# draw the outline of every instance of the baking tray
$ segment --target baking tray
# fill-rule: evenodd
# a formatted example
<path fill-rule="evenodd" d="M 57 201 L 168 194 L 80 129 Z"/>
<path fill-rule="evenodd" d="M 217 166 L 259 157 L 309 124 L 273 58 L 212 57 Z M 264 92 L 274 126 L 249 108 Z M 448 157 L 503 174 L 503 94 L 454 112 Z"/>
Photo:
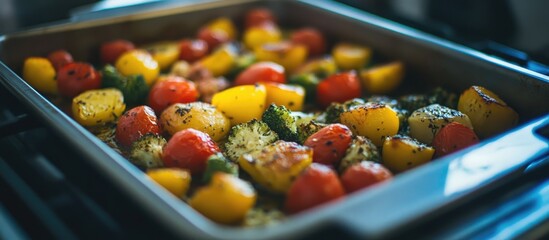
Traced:
<path fill-rule="evenodd" d="M 549 123 L 549 78 L 470 49 L 331 1 L 269 1 L 235 0 L 186 3 L 142 12 L 79 22 L 62 22 L 0 37 L 0 79 L 2 84 L 30 109 L 32 115 L 55 131 L 82 154 L 82 161 L 88 161 L 113 182 L 112 183 L 141 205 L 143 210 L 153 214 L 154 219 L 178 236 L 195 239 L 211 238 L 226 239 L 282 239 L 303 237 L 311 233 L 334 229 L 359 237 L 374 238 L 389 237 L 454 208 L 462 203 L 475 199 L 503 181 L 519 174 L 530 164 L 549 154 L 547 135 Z M 370 190 L 351 195 L 344 200 L 293 216 L 277 225 L 248 228 L 219 225 L 203 217 L 186 204 L 167 193 L 148 180 L 142 172 L 35 91 L 18 76 L 25 58 L 34 55 L 45 55 L 53 50 L 64 48 L 73 54 L 74 58 L 96 62 L 99 43 L 116 38 L 126 38 L 138 44 L 193 36 L 200 25 L 214 17 L 229 16 L 239 23 L 245 11 L 257 7 L 267 7 L 273 11 L 284 27 L 316 26 L 332 40 L 346 40 L 371 46 L 375 52 L 385 58 L 403 60 L 417 85 L 424 86 L 440 85 L 459 93 L 473 84 L 484 86 L 497 93 L 520 114 L 521 120 L 518 127 L 501 135 L 486 140 L 470 148 L 401 174 L 391 181 Z"/>

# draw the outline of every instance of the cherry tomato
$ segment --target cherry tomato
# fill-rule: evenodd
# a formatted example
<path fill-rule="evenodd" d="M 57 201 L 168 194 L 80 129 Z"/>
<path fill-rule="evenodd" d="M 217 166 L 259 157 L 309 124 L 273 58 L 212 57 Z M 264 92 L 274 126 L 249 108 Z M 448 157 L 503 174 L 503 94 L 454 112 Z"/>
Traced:
<path fill-rule="evenodd" d="M 217 30 L 213 30 L 205 27 L 201 29 L 200 30 L 198 34 L 197 38 L 206 42 L 210 51 L 212 51 L 217 47 L 223 43 L 228 42 L 230 39 L 227 33 L 223 31 Z"/>
<path fill-rule="evenodd" d="M 289 188 L 285 202 L 285 210 L 289 213 L 297 213 L 324 203 L 344 197 L 345 193 L 342 185 L 335 172 L 330 168 L 321 164 L 313 163 L 300 175 L 299 175 Z"/>
<path fill-rule="evenodd" d="M 443 127 L 439 132 L 438 132 L 433 141 L 433 146 L 435 149 L 436 156 L 439 157 L 444 156 L 462 149 L 475 144 L 479 142 L 478 138 L 474 131 L 466 126 L 458 122 L 453 122 Z"/>
<path fill-rule="evenodd" d="M 323 54 L 325 51 L 325 39 L 323 35 L 317 30 L 313 28 L 303 28 L 293 32 L 290 38 L 292 42 L 305 45 L 307 47 L 309 55 L 313 56 Z"/>
<path fill-rule="evenodd" d="M 313 148 L 313 162 L 315 162 L 332 166 L 337 165 L 344 155 L 352 140 L 352 132 L 348 127 L 342 124 L 330 124 L 307 138 L 303 145 Z"/>
<path fill-rule="evenodd" d="M 60 94 L 67 97 L 72 98 L 83 92 L 88 90 L 100 88 L 101 84 L 101 77 L 100 73 L 96 71 L 92 65 L 86 63 L 74 62 L 65 65 L 58 71 L 57 76 L 57 83 L 58 89 Z"/>
<path fill-rule="evenodd" d="M 114 64 L 119 57 L 124 53 L 129 51 L 135 49 L 135 47 L 133 43 L 126 40 L 118 39 L 119 40 L 115 40 L 103 43 L 100 50 L 101 59 L 103 63 L 107 63 Z"/>
<path fill-rule="evenodd" d="M 331 104 L 329 103 L 335 102 L 342 103 L 353 98 L 357 98 L 361 96 L 361 87 L 360 82 L 355 72 L 351 71 L 352 72 L 347 72 L 335 74 L 330 76 L 318 84 L 316 94 L 317 102 L 320 106 L 325 108 Z"/>
<path fill-rule="evenodd" d="M 161 133 L 158 123 L 158 120 L 154 112 L 150 107 L 146 106 L 137 106 L 124 113 L 118 120 L 115 135 L 116 140 L 122 145 L 126 147 L 130 147 L 132 143 L 148 133 L 159 134 Z"/>
<path fill-rule="evenodd" d="M 208 44 L 203 40 L 199 39 L 193 40 L 185 39 L 180 42 L 179 47 L 180 53 L 179 55 L 179 59 L 184 60 L 190 63 L 194 62 L 198 60 L 207 55 L 208 51 Z"/>
<path fill-rule="evenodd" d="M 276 24 L 276 21 L 271 11 L 267 9 L 261 8 L 251 10 L 246 14 L 245 19 L 245 28 L 255 27 L 257 26 L 261 26 L 264 24 Z"/>
<path fill-rule="evenodd" d="M 355 192 L 361 189 L 369 187 L 377 183 L 382 182 L 388 180 L 392 178 L 392 173 L 386 168 L 380 164 L 374 162 L 368 161 L 363 161 L 353 165 L 346 170 L 341 177 L 341 181 L 347 193 Z"/>
<path fill-rule="evenodd" d="M 167 167 L 175 167 L 187 169 L 193 174 L 201 174 L 205 170 L 208 157 L 216 153 L 220 152 L 220 150 L 216 143 L 212 140 L 208 134 L 191 128 L 185 129 L 178 132 L 173 135 L 164 148 L 162 156 L 163 163 Z"/>
<path fill-rule="evenodd" d="M 251 65 L 242 72 L 237 76 L 234 85 L 245 85 L 254 84 L 260 82 L 265 82 L 286 83 L 284 67 L 276 63 L 272 62 L 260 62 Z"/>
<path fill-rule="evenodd" d="M 198 90 L 195 83 L 180 77 L 174 76 L 170 76 L 165 80 L 157 82 L 152 88 L 149 93 L 148 101 L 148 105 L 158 114 L 162 113 L 163 110 L 169 106 L 175 103 L 188 103 L 193 102 L 197 100 L 199 96 Z"/>
<path fill-rule="evenodd" d="M 54 67 L 56 71 L 57 71 L 67 64 L 70 63 L 74 62 L 73 59 L 72 55 L 68 52 L 64 50 L 57 50 L 55 51 L 50 53 L 47 58 L 48 58 Z"/>

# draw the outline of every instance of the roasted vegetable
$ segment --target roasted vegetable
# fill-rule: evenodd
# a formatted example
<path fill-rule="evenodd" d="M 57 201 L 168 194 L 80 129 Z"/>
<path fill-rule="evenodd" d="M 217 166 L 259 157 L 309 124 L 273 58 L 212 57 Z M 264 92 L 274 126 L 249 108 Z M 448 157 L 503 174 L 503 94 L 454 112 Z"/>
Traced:
<path fill-rule="evenodd" d="M 311 73 L 303 73 L 301 74 L 293 75 L 289 80 L 290 85 L 291 84 L 298 85 L 304 88 L 305 92 L 305 97 L 307 101 L 311 102 L 315 100 L 316 98 L 316 89 L 318 85 L 319 81 L 318 77 Z"/>
<path fill-rule="evenodd" d="M 172 105 L 163 111 L 160 117 L 160 124 L 163 130 L 172 135 L 182 130 L 192 128 L 207 133 L 214 141 L 218 141 L 224 138 L 228 133 L 230 129 L 230 120 L 218 110 L 210 104 L 199 102 L 193 102 L 184 104 L 179 103 Z"/>
<path fill-rule="evenodd" d="M 72 110 L 73 118 L 82 125 L 89 127 L 103 124 L 115 121 L 124 111 L 126 107 L 124 103 L 123 94 L 118 89 L 110 88 L 87 91 L 72 99 Z"/>
<path fill-rule="evenodd" d="M 177 76 L 169 75 L 171 76 L 162 77 L 158 78 L 158 80 L 152 87 L 148 95 L 148 99 L 147 103 L 157 114 L 161 114 L 164 110 L 173 104 L 180 103 L 191 103 L 196 101 L 199 97 L 199 93 L 195 82 L 190 81 L 186 79 Z"/>
<path fill-rule="evenodd" d="M 340 119 L 341 123 L 348 126 L 353 132 L 354 134 L 364 136 L 370 139 L 377 146 L 382 146 L 385 137 L 395 135 L 399 129 L 399 119 L 397 113 L 389 106 L 381 104 L 367 104 L 369 105 L 359 106 L 354 108 L 341 114 Z"/>
<path fill-rule="evenodd" d="M 258 62 L 253 64 L 240 73 L 235 79 L 234 84 L 237 85 L 249 85 L 259 83 L 267 83 L 271 82 L 276 83 L 286 83 L 285 71 L 284 67 L 279 64 L 272 62 L 266 61 Z"/>
<path fill-rule="evenodd" d="M 163 137 L 157 134 L 150 133 L 144 135 L 132 143 L 130 152 L 129 159 L 133 164 L 143 169 L 157 168 L 163 166 L 162 156 L 163 148 L 167 142 Z"/>
<path fill-rule="evenodd" d="M 260 119 L 264 111 L 266 98 L 266 88 L 262 85 L 244 85 L 230 88 L 215 94 L 212 99 L 212 104 L 220 111 L 228 117 L 232 125 L 247 122 L 253 119 Z"/>
<path fill-rule="evenodd" d="M 297 124 L 298 142 L 301 143 L 305 142 L 307 138 L 321 129 L 327 126 L 329 124 L 314 122 L 316 121 L 310 121 L 307 123 L 302 123 L 298 125 Z"/>
<path fill-rule="evenodd" d="M 312 74 L 317 77 L 322 79 L 336 73 L 338 69 L 334 60 L 332 57 L 322 57 L 324 58 L 315 59 L 308 62 L 298 69 L 297 72 L 299 74 Z"/>
<path fill-rule="evenodd" d="M 321 107 L 325 108 L 329 106 L 332 102 L 342 103 L 352 99 L 361 97 L 362 92 L 359 80 L 354 71 L 350 71 L 348 72 L 343 72 L 332 75 L 320 82 L 317 87 L 316 94 L 316 101 Z"/>
<path fill-rule="evenodd" d="M 389 170 L 382 165 L 378 163 L 367 161 L 362 161 L 351 166 L 347 169 L 344 172 L 341 176 L 341 182 L 348 194 L 356 191 L 367 188 L 379 183 L 392 179 L 393 175 Z"/>
<path fill-rule="evenodd" d="M 312 162 L 313 154 L 313 149 L 298 144 L 294 142 L 286 142 L 281 140 L 250 153 L 241 155 L 238 161 L 243 170 L 250 174 L 252 178 L 264 187 L 271 191 L 281 193 L 285 193 L 294 179 L 303 170 Z"/>
<path fill-rule="evenodd" d="M 183 198 L 188 190 L 191 180 L 191 176 L 187 170 L 176 168 L 163 168 L 159 169 L 153 169 L 147 171 L 147 176 L 155 182 L 163 187 L 174 195 L 179 198 Z"/>
<path fill-rule="evenodd" d="M 247 53 L 240 55 L 237 57 L 233 67 L 227 77 L 231 79 L 234 78 L 243 71 L 249 67 L 256 62 L 256 58 L 254 54 L 252 53 Z"/>
<path fill-rule="evenodd" d="M 310 27 L 305 27 L 307 28 L 302 28 L 295 31 L 291 33 L 290 40 L 294 43 L 305 45 L 310 56 L 317 56 L 323 54 L 326 50 L 326 41 L 324 36 L 321 32 L 314 28 Z"/>
<path fill-rule="evenodd" d="M 243 40 L 244 44 L 248 49 L 252 50 L 259 47 L 264 44 L 279 42 L 282 38 L 281 31 L 276 27 L 272 25 L 267 26 L 257 26 L 248 28 L 244 33 Z"/>
<path fill-rule="evenodd" d="M 219 47 L 219 48 L 209 55 L 203 58 L 199 61 L 201 65 L 210 71 L 215 77 L 224 75 L 228 73 L 232 68 L 235 63 L 237 56 L 237 52 L 234 46 L 230 44 L 225 44 Z"/>
<path fill-rule="evenodd" d="M 177 167 L 187 169 L 194 175 L 202 174 L 205 171 L 207 159 L 213 154 L 220 152 L 220 150 L 216 143 L 205 133 L 191 128 L 179 131 L 170 138 L 163 150 L 162 157 L 163 162 L 166 167 Z"/>
<path fill-rule="evenodd" d="M 352 132 L 347 126 L 335 123 L 337 124 L 330 124 L 308 137 L 302 145 L 312 148 L 314 152 L 313 161 L 319 163 L 331 166 L 337 166 L 342 158 L 343 158 L 352 140 Z"/>
<path fill-rule="evenodd" d="M 511 128 L 518 123 L 518 114 L 497 95 L 488 89 L 478 86 L 472 86 L 461 94 L 457 108 L 469 117 L 476 133 L 482 138 L 489 137 L 495 135 Z"/>
<path fill-rule="evenodd" d="M 217 153 L 212 155 L 207 159 L 207 164 L 206 169 L 203 175 L 202 180 L 204 182 L 209 182 L 214 174 L 217 172 L 222 172 L 233 175 L 237 177 L 238 177 L 238 167 L 235 163 L 231 162 L 221 153 Z"/>
<path fill-rule="evenodd" d="M 116 88 L 120 90 L 123 94 L 125 103 L 130 106 L 134 106 L 139 104 L 143 102 L 146 98 L 149 91 L 149 87 L 146 83 L 142 75 L 138 74 L 136 75 L 124 76 L 118 72 L 114 66 L 110 65 L 106 65 L 102 70 L 102 88 Z"/>
<path fill-rule="evenodd" d="M 247 212 L 254 206 L 256 199 L 256 193 L 252 186 L 247 182 L 229 174 L 218 172 L 213 175 L 210 185 L 198 189 L 189 202 L 190 205 L 199 212 L 210 219 L 216 222 L 226 224 L 234 224 L 243 220 Z"/>
<path fill-rule="evenodd" d="M 472 126 L 468 116 L 456 110 L 445 107 L 438 104 L 433 104 L 419 109 L 418 109 L 412 113 L 408 120 L 410 128 L 410 136 L 426 144 L 431 144 L 434 137 L 442 127 L 452 122 L 459 122 L 472 129 Z"/>
<path fill-rule="evenodd" d="M 369 63 L 372 53 L 371 49 L 367 47 L 355 44 L 347 43 L 339 43 L 334 47 L 332 51 L 332 55 L 335 61 L 336 65 L 340 68 L 344 70 L 359 69 L 363 67 Z"/>
<path fill-rule="evenodd" d="M 439 87 L 437 87 L 431 91 L 427 94 L 411 94 L 402 96 L 399 98 L 399 102 L 402 108 L 412 112 L 420 108 L 425 107 L 432 104 L 440 104 L 440 105 L 455 109 L 457 105 L 457 97 L 456 95 L 445 90 Z"/>
<path fill-rule="evenodd" d="M 233 126 L 230 130 L 227 140 L 225 143 L 225 152 L 230 160 L 234 162 L 237 162 L 241 155 L 263 149 L 266 146 L 273 143 L 278 140 L 278 135 L 273 131 L 269 127 L 265 122 L 254 119 L 251 121 Z"/>
<path fill-rule="evenodd" d="M 152 86 L 159 74 L 160 68 L 158 62 L 154 59 L 150 53 L 144 50 L 132 50 L 122 54 L 118 59 L 115 64 L 116 69 L 123 75 L 126 76 L 141 74 L 148 86 Z"/>
<path fill-rule="evenodd" d="M 116 39 L 111 41 L 105 42 L 101 44 L 100 51 L 100 56 L 102 63 L 109 64 L 114 64 L 119 57 L 126 52 L 130 51 L 135 49 L 135 45 L 131 42 L 123 39 Z"/>
<path fill-rule="evenodd" d="M 160 130 L 157 118 L 154 112 L 150 107 L 142 105 L 142 106 L 135 107 L 125 112 L 119 119 L 117 123 L 116 134 L 116 139 L 118 143 L 122 146 L 126 147 L 130 147 L 135 141 L 144 135 L 149 133 L 156 134 L 160 134 Z"/>
<path fill-rule="evenodd" d="M 159 42 L 149 45 L 142 47 L 151 54 L 154 60 L 158 63 L 160 70 L 165 70 L 171 66 L 175 62 L 178 60 L 180 54 L 179 50 L 179 46 L 178 42 L 166 41 L 162 41 L 164 42 Z"/>
<path fill-rule="evenodd" d="M 56 78 L 57 82 L 57 87 L 59 94 L 63 96 L 68 98 L 72 98 L 88 90 L 99 89 L 101 85 L 102 78 L 100 73 L 90 64 L 81 62 L 73 62 L 65 65 L 58 70 Z"/>
<path fill-rule="evenodd" d="M 277 105 L 284 106 L 290 110 L 295 111 L 302 111 L 305 98 L 305 91 L 303 87 L 296 85 L 283 84 L 275 83 L 261 83 L 265 88 L 267 93 L 266 102 L 267 105 L 273 104 Z"/>
<path fill-rule="evenodd" d="M 48 54 L 48 58 L 54 67 L 56 71 L 57 71 L 67 64 L 74 62 L 73 58 L 71 54 L 65 50 L 57 50 Z"/>
<path fill-rule="evenodd" d="M 52 94 L 56 94 L 58 93 L 56 77 L 56 71 L 54 67 L 50 61 L 46 58 L 38 57 L 30 57 L 25 60 L 23 67 L 23 77 L 25 81 L 38 91 L 43 93 Z"/>
<path fill-rule="evenodd" d="M 342 103 L 333 102 L 327 107 L 325 112 L 326 116 L 326 122 L 329 123 L 338 123 L 340 120 L 340 115 L 345 112 L 350 110 L 355 107 L 360 106 L 365 104 L 364 100 L 363 100 L 359 98 L 356 98 L 349 100 Z"/>
<path fill-rule="evenodd" d="M 266 43 L 254 48 L 254 52 L 259 62 L 260 61 L 271 61 L 279 64 L 283 66 L 287 70 L 285 71 L 291 72 L 301 65 L 307 57 L 307 49 L 304 45 L 291 43 L 292 42 L 277 42 L 273 43 Z"/>
<path fill-rule="evenodd" d="M 472 129 L 458 122 L 453 122 L 449 124 L 441 128 L 441 129 L 435 136 L 432 144 L 435 149 L 435 156 L 440 157 L 458 151 L 467 147 L 475 144 L 479 142 L 478 138 Z"/>
<path fill-rule="evenodd" d="M 355 136 L 346 151 L 344 156 L 339 164 L 338 170 L 342 174 L 349 167 L 360 162 L 364 161 L 381 162 L 380 154 L 376 146 L 373 144 L 371 140 L 363 136 Z"/>
<path fill-rule="evenodd" d="M 284 106 L 278 106 L 272 103 L 265 111 L 262 116 L 262 121 L 266 123 L 270 129 L 277 133 L 279 139 L 287 141 L 297 141 L 297 129 L 296 122 L 290 111 Z"/>
<path fill-rule="evenodd" d="M 237 29 L 234 25 L 231 19 L 224 17 L 219 17 L 207 23 L 206 28 L 208 28 L 215 31 L 220 31 L 225 32 L 228 37 L 230 40 L 234 40 L 237 36 Z"/>
<path fill-rule="evenodd" d="M 373 94 L 385 94 L 397 88 L 400 84 L 403 78 L 404 74 L 404 66 L 402 62 L 397 61 L 383 65 L 371 68 L 365 69 L 360 71 L 360 77 L 362 81 L 362 85 L 367 92 Z"/>
<path fill-rule="evenodd" d="M 397 136 L 388 137 L 383 144 L 382 153 L 382 163 L 392 171 L 398 173 L 421 165 L 431 160 L 435 151 L 434 148 L 428 146 L 414 139 L 407 136 L 403 136 L 395 135 Z"/>

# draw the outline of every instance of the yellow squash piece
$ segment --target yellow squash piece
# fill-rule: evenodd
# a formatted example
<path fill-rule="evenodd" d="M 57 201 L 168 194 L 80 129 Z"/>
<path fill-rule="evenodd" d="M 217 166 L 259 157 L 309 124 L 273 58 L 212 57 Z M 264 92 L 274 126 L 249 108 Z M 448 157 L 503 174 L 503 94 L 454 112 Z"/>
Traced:
<path fill-rule="evenodd" d="M 400 84 L 403 78 L 404 74 L 404 66 L 402 62 L 397 61 L 387 64 L 360 71 L 360 77 L 364 88 L 368 93 L 373 94 L 385 94 L 397 88 Z"/>
<path fill-rule="evenodd" d="M 359 45 L 348 43 L 339 43 L 334 47 L 332 51 L 332 55 L 338 67 L 344 70 L 359 69 L 363 67 L 370 62 L 371 54 L 371 49 L 367 47 Z"/>
<path fill-rule="evenodd" d="M 211 72 L 215 76 L 221 76 L 227 74 L 231 70 L 235 63 L 238 56 L 236 49 L 232 45 L 228 44 L 224 44 L 211 54 L 206 57 L 200 61 L 200 64 Z"/>
<path fill-rule="evenodd" d="M 251 50 L 255 49 L 255 48 L 267 43 L 272 43 L 279 42 L 282 38 L 281 32 L 278 28 L 274 27 L 252 27 L 247 29 L 244 33 L 243 40 L 246 47 Z"/>
<path fill-rule="evenodd" d="M 58 93 L 56 77 L 56 72 L 51 62 L 47 58 L 37 57 L 30 57 L 25 60 L 23 68 L 23 76 L 24 80 L 30 84 L 34 88 L 38 91 L 43 93 L 50 94 L 56 94 Z"/>
<path fill-rule="evenodd" d="M 160 117 L 160 125 L 162 129 L 172 135 L 179 131 L 186 129 L 191 128 L 207 133 L 214 141 L 218 141 L 224 138 L 230 130 L 230 122 L 228 118 L 213 106 L 209 104 L 201 102 L 186 103 L 188 104 L 177 103 L 170 106 L 163 111 Z"/>
<path fill-rule="evenodd" d="M 385 140 L 382 150 L 382 159 L 384 165 L 394 172 L 401 172 L 410 169 L 428 162 L 431 160 L 435 151 L 433 148 L 421 143 L 414 139 L 407 136 L 397 136 L 389 137 Z"/>
<path fill-rule="evenodd" d="M 485 88 L 478 86 L 472 86 L 461 94 L 458 104 L 458 109 L 469 117 L 476 133 L 477 133 L 479 137 L 484 138 L 495 135 L 511 128 L 518 123 L 518 114 L 501 99 L 501 98 L 491 91 Z"/>
<path fill-rule="evenodd" d="M 303 109 L 303 105 L 305 97 L 305 89 L 298 85 L 293 85 L 274 83 L 262 83 L 265 87 L 267 92 L 266 105 L 268 106 L 273 103 L 279 106 L 284 106 L 292 111 L 300 111 Z"/>
<path fill-rule="evenodd" d="M 141 74 L 144 78 L 148 86 L 152 86 L 159 74 L 160 68 L 158 62 L 154 59 L 150 53 L 144 50 L 132 50 L 125 53 L 119 57 L 115 64 L 116 69 L 124 76 L 128 76 L 136 74 Z"/>
<path fill-rule="evenodd" d="M 153 58 L 158 64 L 161 70 L 165 70 L 169 68 L 174 63 L 178 60 L 179 56 L 179 46 L 177 42 L 159 42 L 154 44 L 142 47 L 145 49 L 151 54 Z"/>
<path fill-rule="evenodd" d="M 285 193 L 289 188 L 294 179 L 308 166 L 312 163 L 313 150 L 308 147 L 300 145 L 294 142 L 277 141 L 261 150 L 258 150 L 252 153 L 242 155 L 239 159 L 239 165 L 256 181 L 266 188 L 274 192 Z"/>
<path fill-rule="evenodd" d="M 291 72 L 299 67 L 306 60 L 308 52 L 306 46 L 300 44 L 296 44 L 288 42 L 278 42 L 274 43 L 270 43 L 264 44 L 254 48 L 254 52 L 258 61 L 271 61 L 279 64 L 283 66 L 287 72 Z"/>
<path fill-rule="evenodd" d="M 184 197 L 189 188 L 191 180 L 191 175 L 188 170 L 177 168 L 160 168 L 156 169 L 152 169 L 147 171 L 147 176 L 177 197 L 180 198 Z"/>
<path fill-rule="evenodd" d="M 441 128 L 452 122 L 458 122 L 472 129 L 473 127 L 468 116 L 456 110 L 437 104 L 433 104 L 419 109 L 418 109 L 412 113 L 408 120 L 410 131 L 410 136 L 426 144 L 432 144 L 433 139 Z"/>
<path fill-rule="evenodd" d="M 228 37 L 232 40 L 236 39 L 237 35 L 237 31 L 235 26 L 231 20 L 231 19 L 225 17 L 221 17 L 211 21 L 211 22 L 206 25 L 206 27 L 214 31 L 221 31 L 226 33 Z"/>
<path fill-rule="evenodd" d="M 126 107 L 122 94 L 119 89 L 111 88 L 107 88 L 107 89 L 91 90 L 86 91 L 72 99 L 72 110 L 73 118 L 82 125 L 87 127 L 101 125 L 115 121 L 124 111 Z"/>
<path fill-rule="evenodd" d="M 334 60 L 332 57 L 326 57 L 322 58 L 316 59 L 310 61 L 306 63 L 301 67 L 299 69 L 296 73 L 302 74 L 307 73 L 311 73 L 316 75 L 320 77 L 320 78 L 324 78 L 336 73 L 338 69 Z"/>
<path fill-rule="evenodd" d="M 340 122 L 350 128 L 354 134 L 367 137 L 377 146 L 381 146 L 385 138 L 397 134 L 399 127 L 399 118 L 396 112 L 390 107 L 383 104 L 373 103 L 371 104 L 362 105 L 345 112 L 340 115 Z"/>
<path fill-rule="evenodd" d="M 215 94 L 212 99 L 212 105 L 216 107 L 220 111 L 230 120 L 232 126 L 241 123 L 247 122 L 253 119 L 260 119 L 265 109 L 266 95 L 267 95 L 265 87 L 262 85 L 243 85 L 230 88 Z"/>
<path fill-rule="evenodd" d="M 230 174 L 219 172 L 215 172 L 209 185 L 198 189 L 189 202 L 190 205 L 199 212 L 210 219 L 216 222 L 226 224 L 234 224 L 243 220 L 247 212 L 254 206 L 256 199 L 256 192 L 250 184 Z"/>

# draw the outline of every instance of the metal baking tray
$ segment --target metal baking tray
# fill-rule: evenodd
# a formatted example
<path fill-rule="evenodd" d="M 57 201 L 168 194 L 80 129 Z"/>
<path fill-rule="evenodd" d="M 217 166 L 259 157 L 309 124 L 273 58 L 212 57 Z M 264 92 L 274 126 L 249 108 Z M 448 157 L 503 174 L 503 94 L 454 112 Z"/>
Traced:
<path fill-rule="evenodd" d="M 49 126 L 82 153 L 82 161 L 88 161 L 111 180 L 113 184 L 142 205 L 142 209 L 149 212 L 170 231 L 179 236 L 195 239 L 211 238 L 226 239 L 277 239 L 296 238 L 325 229 L 338 229 L 359 237 L 377 238 L 390 236 L 404 229 L 411 228 L 425 220 L 443 213 L 486 192 L 503 179 L 508 179 L 521 173 L 531 163 L 549 154 L 547 132 L 549 125 L 549 77 L 525 69 L 473 50 L 331 1 L 269 1 L 236 0 L 232 1 L 213 1 L 188 3 L 136 13 L 77 22 L 62 22 L 0 37 L 0 82 L 32 111 L 33 117 Z M 399 175 L 394 180 L 368 191 L 350 195 L 344 200 L 290 217 L 278 225 L 248 228 L 225 226 L 209 221 L 180 200 L 173 197 L 148 180 L 143 173 L 112 149 L 98 139 L 25 83 L 18 74 L 25 58 L 34 55 L 45 55 L 53 50 L 63 48 L 71 52 L 75 58 L 96 63 L 99 43 L 116 38 L 126 38 L 138 44 L 193 36 L 200 25 L 214 17 L 227 16 L 241 22 L 241 16 L 249 9 L 260 6 L 269 8 L 276 14 L 282 25 L 287 27 L 314 26 L 324 32 L 332 42 L 343 40 L 361 43 L 372 47 L 376 53 L 389 59 L 398 59 L 404 61 L 419 86 L 440 85 L 459 93 L 473 84 L 484 86 L 497 93 L 520 114 L 520 126 L 506 133 L 484 141 L 466 150 L 443 158 Z"/>

